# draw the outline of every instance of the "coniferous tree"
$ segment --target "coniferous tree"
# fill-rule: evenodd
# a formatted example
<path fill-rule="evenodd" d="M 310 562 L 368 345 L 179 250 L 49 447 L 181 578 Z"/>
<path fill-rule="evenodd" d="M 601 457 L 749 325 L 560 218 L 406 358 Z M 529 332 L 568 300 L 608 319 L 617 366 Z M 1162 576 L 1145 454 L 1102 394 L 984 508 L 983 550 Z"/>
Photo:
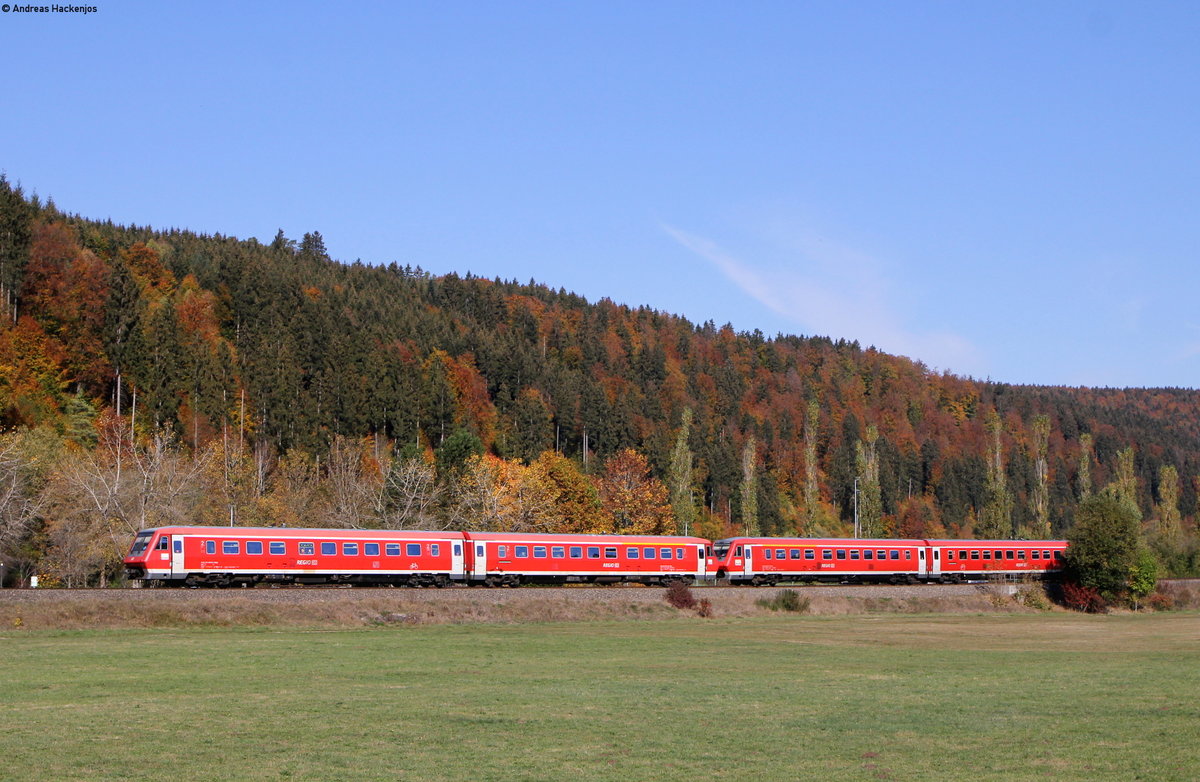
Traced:
<path fill-rule="evenodd" d="M 19 313 L 17 296 L 22 284 L 23 272 L 28 261 L 32 234 L 33 210 L 19 187 L 13 187 L 4 175 L 0 172 L 0 320 L 16 323 Z"/>

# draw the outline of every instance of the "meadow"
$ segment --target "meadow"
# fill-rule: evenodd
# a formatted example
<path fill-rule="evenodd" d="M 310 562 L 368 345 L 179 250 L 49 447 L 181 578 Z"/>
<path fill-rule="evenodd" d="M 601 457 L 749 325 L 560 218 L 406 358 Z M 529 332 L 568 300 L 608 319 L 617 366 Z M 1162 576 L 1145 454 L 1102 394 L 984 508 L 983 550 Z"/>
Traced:
<path fill-rule="evenodd" d="M 384 626 L 364 628 L 201 628 L 58 631 L 0 628 L 0 779 L 592 780 L 963 780 L 1194 780 L 1200 763 L 1200 614 L 1186 613 L 1097 616 L 1063 614 L 789 616 L 499 625 Z"/>

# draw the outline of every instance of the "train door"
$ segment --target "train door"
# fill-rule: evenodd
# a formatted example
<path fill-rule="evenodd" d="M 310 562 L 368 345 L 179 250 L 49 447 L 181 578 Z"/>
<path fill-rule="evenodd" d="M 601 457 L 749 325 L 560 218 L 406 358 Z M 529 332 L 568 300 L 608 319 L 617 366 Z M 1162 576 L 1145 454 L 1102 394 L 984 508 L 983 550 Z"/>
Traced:
<path fill-rule="evenodd" d="M 452 556 L 451 560 L 450 577 L 456 579 L 461 578 L 465 571 L 464 566 L 464 546 L 471 543 L 464 541 L 451 541 L 451 548 Z"/>
<path fill-rule="evenodd" d="M 940 578 L 942 572 L 941 559 L 940 555 L 941 549 L 937 547 L 931 547 L 927 549 L 929 552 L 929 559 L 927 560 L 928 574 L 930 578 Z"/>
<path fill-rule="evenodd" d="M 743 574 L 748 577 L 753 576 L 752 553 L 753 547 L 749 545 L 744 546 L 743 569 Z"/>
<path fill-rule="evenodd" d="M 181 576 L 186 574 L 183 549 L 184 545 L 184 536 L 176 534 L 171 536 L 171 571 L 173 576 Z"/>
<path fill-rule="evenodd" d="M 484 580 L 487 575 L 487 566 L 486 545 L 481 542 L 470 541 L 466 544 L 474 547 L 473 557 L 471 559 L 470 579 L 474 580 Z"/>

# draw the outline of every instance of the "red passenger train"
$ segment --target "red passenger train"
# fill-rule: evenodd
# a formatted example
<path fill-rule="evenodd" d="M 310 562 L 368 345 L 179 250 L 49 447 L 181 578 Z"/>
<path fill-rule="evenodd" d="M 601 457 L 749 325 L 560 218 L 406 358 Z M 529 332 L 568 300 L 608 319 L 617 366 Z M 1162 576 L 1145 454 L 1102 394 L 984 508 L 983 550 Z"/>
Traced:
<path fill-rule="evenodd" d="M 545 534 L 482 532 L 211 527 L 176 526 L 139 531 L 124 562 L 128 579 L 156 586 L 227 586 L 267 583 L 447 586 L 452 584 L 514 586 L 526 583 L 690 583 L 697 580 L 726 579 L 732 584 L 769 585 L 791 581 L 883 582 L 962 581 L 1013 575 L 1043 576 L 1062 568 L 1066 541 L 995 541 L 733 537 L 711 543 L 703 538 L 678 536 Z"/>
<path fill-rule="evenodd" d="M 604 535 L 567 535 L 516 533 L 217 527 L 178 527 L 140 530 L 124 562 L 128 578 L 157 586 L 226 586 L 271 583 L 442 586 L 458 583 L 513 587 L 525 583 L 601 583 L 634 582 L 665 584 L 675 581 L 688 582 L 708 577 L 711 543 L 701 538 L 670 536 Z"/>
<path fill-rule="evenodd" d="M 771 585 L 784 581 L 810 581 L 914 583 L 921 581 L 958 582 L 1004 576 L 1043 576 L 1062 568 L 1066 541 L 845 539 L 736 537 L 715 541 L 713 575 L 736 584 Z"/>

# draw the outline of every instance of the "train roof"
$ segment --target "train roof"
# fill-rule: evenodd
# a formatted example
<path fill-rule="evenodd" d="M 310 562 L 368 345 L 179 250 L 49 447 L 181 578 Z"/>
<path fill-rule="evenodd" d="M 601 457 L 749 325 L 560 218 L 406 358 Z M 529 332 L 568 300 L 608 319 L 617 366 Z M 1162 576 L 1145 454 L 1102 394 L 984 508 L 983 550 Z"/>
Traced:
<path fill-rule="evenodd" d="M 707 545 L 709 541 L 703 538 L 683 536 L 651 535 L 605 534 L 494 532 L 465 532 L 466 536 L 473 541 L 514 541 L 550 543 L 564 541 L 575 543 L 594 543 L 599 544 L 612 543 L 670 545 L 683 544 L 700 544 Z"/>
<path fill-rule="evenodd" d="M 919 539 L 881 539 L 847 538 L 754 537 L 748 536 L 739 536 L 713 541 L 717 544 L 757 544 L 791 546 L 806 546 L 821 545 L 834 546 L 859 545 L 867 547 L 881 547 L 903 545 L 925 545 L 926 541 Z"/>
<path fill-rule="evenodd" d="M 451 530 L 444 531 L 373 529 L 310 528 L 288 527 L 188 526 L 164 526 L 140 530 L 139 534 L 150 532 L 191 535 L 205 535 L 215 537 L 241 537 L 245 536 L 287 538 L 310 537 L 314 538 L 327 537 L 380 539 L 390 537 L 451 539 L 458 540 L 463 539 L 463 532 Z"/>

